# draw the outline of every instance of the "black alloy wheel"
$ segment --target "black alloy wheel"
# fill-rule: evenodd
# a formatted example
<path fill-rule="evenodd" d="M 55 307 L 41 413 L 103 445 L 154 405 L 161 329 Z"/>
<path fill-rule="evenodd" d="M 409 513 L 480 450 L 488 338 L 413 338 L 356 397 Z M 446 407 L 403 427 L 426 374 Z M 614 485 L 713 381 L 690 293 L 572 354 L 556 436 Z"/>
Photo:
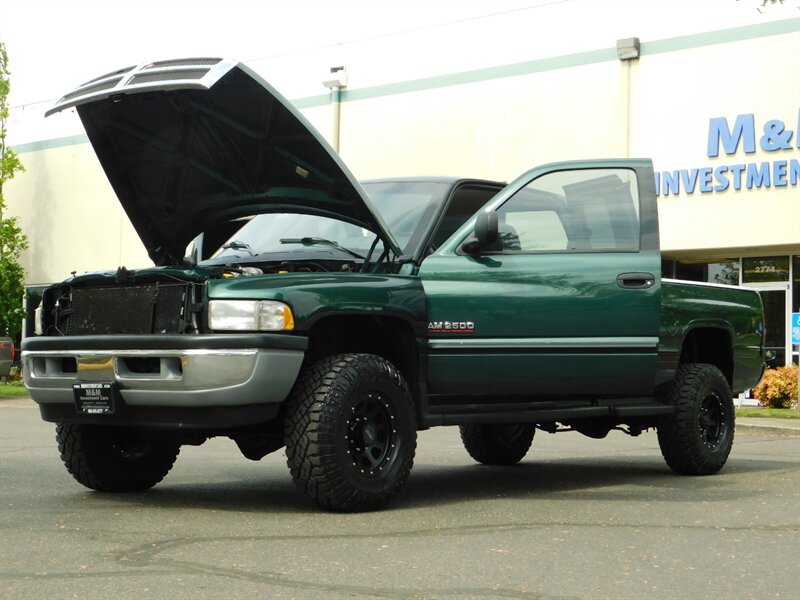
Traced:
<path fill-rule="evenodd" d="M 727 419 L 726 410 L 722 398 L 715 392 L 711 392 L 702 399 L 698 416 L 698 424 L 702 440 L 710 450 L 715 450 L 724 440 L 727 433 Z"/>
<path fill-rule="evenodd" d="M 675 378 L 664 396 L 665 401 L 674 406 L 674 414 L 660 418 L 657 429 L 659 445 L 663 456 L 669 467 L 677 473 L 689 475 L 709 475 L 718 472 L 726 462 L 733 445 L 735 419 L 731 389 L 722 372 L 714 365 L 699 363 L 681 365 L 676 372 Z"/>
<path fill-rule="evenodd" d="M 396 417 L 393 409 L 382 394 L 369 392 L 351 408 L 351 415 L 346 424 L 347 453 L 351 458 L 353 468 L 365 477 L 379 477 L 385 469 L 390 467 L 397 456 L 397 430 L 393 428 Z"/>
<path fill-rule="evenodd" d="M 305 368 L 290 395 L 285 422 L 285 439 L 287 462 L 295 483 L 321 507 L 328 510 L 347 512 L 374 510 L 385 506 L 400 490 L 409 476 L 416 447 L 416 415 L 410 392 L 400 372 L 384 358 L 368 354 L 343 354 L 325 358 Z"/>

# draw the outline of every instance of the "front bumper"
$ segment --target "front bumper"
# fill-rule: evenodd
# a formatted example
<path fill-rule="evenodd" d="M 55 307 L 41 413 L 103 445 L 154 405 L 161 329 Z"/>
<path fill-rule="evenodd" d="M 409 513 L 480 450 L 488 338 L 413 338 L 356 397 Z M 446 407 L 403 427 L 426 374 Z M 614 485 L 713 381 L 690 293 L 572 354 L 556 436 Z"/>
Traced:
<path fill-rule="evenodd" d="M 308 343 L 307 338 L 277 334 L 143 335 L 40 337 L 24 339 L 22 347 L 23 377 L 31 398 L 39 404 L 46 419 L 48 414 L 70 415 L 74 413 L 73 384 L 79 382 L 116 382 L 124 409 L 133 413 L 137 407 L 152 409 L 222 409 L 271 405 L 276 413 L 278 405 L 287 397 L 299 372 Z"/>

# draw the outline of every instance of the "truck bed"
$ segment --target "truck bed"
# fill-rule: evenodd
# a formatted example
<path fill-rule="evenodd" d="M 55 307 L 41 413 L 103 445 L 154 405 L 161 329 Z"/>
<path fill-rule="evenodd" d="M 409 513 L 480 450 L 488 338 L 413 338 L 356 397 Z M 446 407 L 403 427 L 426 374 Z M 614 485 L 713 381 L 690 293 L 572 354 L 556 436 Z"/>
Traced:
<path fill-rule="evenodd" d="M 763 374 L 764 362 L 762 339 L 764 329 L 762 304 L 760 296 L 755 290 L 725 285 L 664 279 L 662 283 L 662 302 L 659 343 L 659 383 L 664 383 L 671 380 L 684 352 L 693 352 L 694 356 L 685 358 L 684 362 L 703 362 L 703 357 L 733 347 L 727 374 L 733 393 L 739 393 L 756 385 Z M 693 335 L 704 340 L 693 345 L 691 341 Z M 685 339 L 689 339 L 689 345 L 683 343 Z M 711 335 L 699 336 L 700 332 Z"/>

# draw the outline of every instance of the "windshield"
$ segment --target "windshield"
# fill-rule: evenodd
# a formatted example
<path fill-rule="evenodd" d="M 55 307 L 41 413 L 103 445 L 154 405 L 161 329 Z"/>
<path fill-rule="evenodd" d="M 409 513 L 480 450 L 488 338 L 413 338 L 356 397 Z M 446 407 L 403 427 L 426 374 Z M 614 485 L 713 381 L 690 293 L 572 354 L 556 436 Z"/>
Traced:
<path fill-rule="evenodd" d="M 246 223 L 215 253 L 213 258 L 230 257 L 253 257 L 268 253 L 283 253 L 301 246 L 329 252 L 338 246 L 345 253 L 366 255 L 376 240 L 376 234 L 366 229 L 335 219 L 319 216 L 294 213 L 266 213 L 242 221 Z M 380 181 L 363 183 L 363 187 L 402 250 L 407 253 L 430 221 L 443 201 L 449 185 L 445 183 L 422 181 Z M 378 241 L 372 256 L 376 259 L 383 251 L 383 244 Z"/>
<path fill-rule="evenodd" d="M 292 249 L 293 244 L 302 244 L 304 238 L 330 241 L 361 254 L 366 254 L 375 240 L 375 234 L 363 228 L 338 220 L 319 216 L 291 213 L 271 213 L 254 216 L 224 244 L 214 257 L 236 256 L 251 257 L 268 253 L 285 252 Z M 376 251 L 381 251 L 383 246 L 379 243 Z"/>
<path fill-rule="evenodd" d="M 407 253 L 410 249 L 410 242 L 415 241 L 415 235 L 427 225 L 435 215 L 437 210 L 445 200 L 444 195 L 449 188 L 449 184 L 430 181 L 378 181 L 362 183 L 362 186 L 403 251 Z"/>

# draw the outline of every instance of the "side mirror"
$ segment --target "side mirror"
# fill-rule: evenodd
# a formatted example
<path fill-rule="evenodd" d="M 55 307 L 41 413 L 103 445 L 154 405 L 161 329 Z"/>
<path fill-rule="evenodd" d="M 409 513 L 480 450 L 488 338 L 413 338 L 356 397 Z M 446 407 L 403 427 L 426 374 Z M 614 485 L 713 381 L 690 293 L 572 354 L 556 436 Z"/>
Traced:
<path fill-rule="evenodd" d="M 482 248 L 495 244 L 498 239 L 498 219 L 497 214 L 493 211 L 490 212 L 480 211 L 477 216 L 474 233 L 467 238 L 462 244 L 461 249 L 467 254 L 477 254 Z"/>

